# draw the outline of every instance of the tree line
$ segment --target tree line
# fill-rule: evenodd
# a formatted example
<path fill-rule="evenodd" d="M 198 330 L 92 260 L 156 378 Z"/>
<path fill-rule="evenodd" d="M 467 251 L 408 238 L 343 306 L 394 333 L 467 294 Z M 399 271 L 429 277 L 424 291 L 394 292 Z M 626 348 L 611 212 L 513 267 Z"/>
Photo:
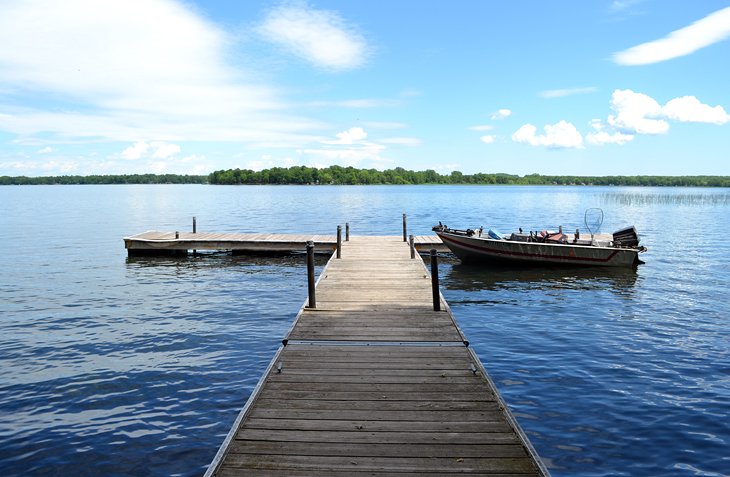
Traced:
<path fill-rule="evenodd" d="M 78 175 L 34 177 L 18 176 L 0 176 L 0 185 L 67 185 L 102 184 L 186 184 L 251 185 L 285 184 L 352 185 L 435 184 L 527 185 L 585 185 L 730 187 L 730 176 L 566 176 L 531 174 L 523 176 L 501 173 L 487 173 L 465 174 L 457 170 L 447 174 L 441 174 L 433 170 L 413 171 L 398 167 L 381 171 L 374 169 L 359 169 L 352 167 L 332 166 L 325 168 L 296 166 L 287 168 L 276 167 L 259 171 L 244 169 L 232 169 L 215 171 L 208 175 L 148 174 L 116 175 L 96 175 L 82 176 Z"/>
<path fill-rule="evenodd" d="M 78 175 L 56 176 L 29 177 L 23 176 L 0 176 L 0 185 L 84 185 L 107 184 L 204 184 L 208 183 L 208 176 L 204 175 L 153 174 L 134 174 L 130 175 L 96 175 L 82 176 Z"/>
<path fill-rule="evenodd" d="M 730 187 L 730 176 L 564 176 L 532 174 L 523 176 L 501 173 L 485 173 L 467 174 L 457 171 L 446 174 L 440 174 L 434 170 L 414 171 L 399 167 L 381 171 L 374 169 L 359 169 L 352 167 L 332 166 L 320 169 L 306 166 L 295 166 L 288 168 L 273 168 L 257 171 L 246 169 L 232 169 L 216 171 L 208 175 L 208 183 L 213 184 L 229 185 L 240 184 L 305 184 L 338 185 L 401 184 L 465 184 L 508 185 L 610 185 L 633 186 L 683 186 L 706 187 Z"/>

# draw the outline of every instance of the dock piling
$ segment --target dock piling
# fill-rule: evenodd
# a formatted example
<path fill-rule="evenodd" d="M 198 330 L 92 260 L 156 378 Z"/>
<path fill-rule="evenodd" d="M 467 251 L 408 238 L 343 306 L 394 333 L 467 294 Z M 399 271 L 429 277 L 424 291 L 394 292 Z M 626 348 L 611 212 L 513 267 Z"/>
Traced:
<path fill-rule="evenodd" d="M 431 265 L 431 278 L 432 284 L 433 306 L 434 311 L 440 311 L 440 296 L 439 287 L 438 264 L 438 260 L 437 253 L 436 249 L 430 249 Z"/>
<path fill-rule="evenodd" d="M 307 241 L 306 249 L 307 251 L 307 262 L 308 284 L 308 308 L 316 308 L 315 283 L 314 256 L 314 241 Z"/>
<path fill-rule="evenodd" d="M 193 216 L 192 229 L 192 233 L 195 234 L 197 233 L 196 218 L 197 217 Z M 193 249 L 193 254 L 194 256 L 197 255 L 197 250 L 195 249 Z"/>
<path fill-rule="evenodd" d="M 346 223 L 345 234 L 345 241 L 349 241 L 350 235 L 350 231 L 349 222 Z"/>
<path fill-rule="evenodd" d="M 336 254 L 336 258 L 339 259 L 341 258 L 342 233 L 342 229 L 341 225 L 337 225 L 337 243 Z"/>
<path fill-rule="evenodd" d="M 406 214 L 404 213 L 402 214 L 403 230 L 403 242 L 407 242 L 407 221 Z"/>
<path fill-rule="evenodd" d="M 409 237 L 410 255 L 411 259 L 415 259 L 415 247 L 414 236 L 411 234 Z"/>

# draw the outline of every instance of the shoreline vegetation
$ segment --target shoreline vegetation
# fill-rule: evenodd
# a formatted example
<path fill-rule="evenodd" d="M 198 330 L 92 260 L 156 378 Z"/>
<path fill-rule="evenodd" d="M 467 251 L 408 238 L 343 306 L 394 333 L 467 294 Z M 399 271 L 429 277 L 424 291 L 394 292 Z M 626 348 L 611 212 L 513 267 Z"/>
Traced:
<path fill-rule="evenodd" d="M 332 166 L 320 169 L 306 166 L 296 166 L 288 168 L 273 168 L 256 171 L 245 169 L 232 169 L 215 171 L 208 175 L 148 174 L 113 175 L 76 175 L 31 177 L 23 176 L 0 176 L 0 185 L 91 185 L 130 184 L 200 184 L 223 185 L 405 185 L 428 184 L 463 185 L 556 185 L 633 186 L 706 187 L 730 187 L 730 176 L 650 176 L 646 175 L 628 176 L 587 176 L 531 174 L 523 176 L 501 173 L 486 173 L 466 174 L 456 171 L 446 174 L 440 174 L 434 170 L 414 171 L 399 167 L 382 171 L 374 169 L 359 169 L 352 167 Z"/>

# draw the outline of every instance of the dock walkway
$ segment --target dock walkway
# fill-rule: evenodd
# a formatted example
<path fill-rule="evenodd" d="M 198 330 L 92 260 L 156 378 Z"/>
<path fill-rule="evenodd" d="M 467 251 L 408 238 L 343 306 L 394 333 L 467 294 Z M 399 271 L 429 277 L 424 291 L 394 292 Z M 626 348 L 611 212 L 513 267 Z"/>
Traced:
<path fill-rule="evenodd" d="M 343 242 L 341 259 L 332 258 L 321 273 L 316 288 L 316 309 L 303 306 L 283 343 L 209 467 L 206 476 L 317 476 L 448 475 L 452 474 L 530 476 L 549 475 L 501 399 L 476 355 L 470 350 L 442 296 L 440 313 L 433 311 L 430 276 L 421 259 L 410 259 L 409 247 L 398 237 L 368 237 Z"/>
<path fill-rule="evenodd" d="M 281 253 L 304 252 L 307 241 L 316 242 L 316 249 L 318 253 L 331 253 L 337 246 L 337 235 L 311 234 L 256 233 L 182 232 L 147 231 L 142 233 L 123 238 L 129 256 L 148 255 L 184 255 L 193 250 L 202 251 L 232 251 L 236 253 Z M 448 250 L 437 235 L 420 235 L 414 237 L 416 248 L 420 250 L 434 248 L 444 252 Z"/>

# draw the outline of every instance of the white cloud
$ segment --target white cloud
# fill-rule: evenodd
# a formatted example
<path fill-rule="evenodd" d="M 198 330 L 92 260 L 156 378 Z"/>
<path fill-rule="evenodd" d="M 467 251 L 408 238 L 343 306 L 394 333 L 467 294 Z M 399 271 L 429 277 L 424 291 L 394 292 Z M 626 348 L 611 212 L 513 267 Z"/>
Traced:
<path fill-rule="evenodd" d="M 610 133 L 603 131 L 593 133 L 586 134 L 586 142 L 593 145 L 615 144 L 622 145 L 633 140 L 635 136 L 621 133 L 620 132 Z"/>
<path fill-rule="evenodd" d="M 617 144 L 622 145 L 633 140 L 635 136 L 632 134 L 627 134 L 617 131 L 612 128 L 607 126 L 599 119 L 593 119 L 590 124 L 596 132 L 589 133 L 585 136 L 586 142 L 592 145 Z"/>
<path fill-rule="evenodd" d="M 23 142 L 43 135 L 46 142 L 113 141 L 133 141 L 140 137 L 167 141 L 196 140 L 294 142 L 302 143 L 302 132 L 323 126 L 318 121 L 292 116 L 275 89 L 253 82 L 245 71 L 234 69 L 227 63 L 233 42 L 229 35 L 181 3 L 173 0 L 130 0 L 123 2 L 99 2 L 92 0 L 6 0 L 0 3 L 0 44 L 13 46 L 0 49 L 0 89 L 11 104 L 27 104 L 25 107 L 2 105 L 3 113 L 0 117 L 0 130 L 18 135 Z M 45 109 L 29 99 L 40 96 L 75 107 Z"/>
<path fill-rule="evenodd" d="M 54 158 L 49 160 L 34 160 L 24 157 L 11 161 L 0 161 L 0 174 L 15 175 L 60 175 L 77 174 L 81 175 L 100 174 L 133 174 L 156 173 L 195 174 L 204 175 L 215 169 L 215 165 L 204 156 L 192 155 L 181 158 L 153 158 L 149 152 L 137 160 L 131 161 L 124 158 L 121 153 L 102 157 L 94 152 L 83 155 L 75 154 L 71 157 L 54 154 Z"/>
<path fill-rule="evenodd" d="M 719 105 L 712 107 L 702 103 L 695 96 L 685 96 L 670 100 L 662 109 L 662 112 L 665 117 L 683 122 L 689 122 L 710 123 L 718 125 L 724 124 L 730 121 L 730 117 L 723 107 Z"/>
<path fill-rule="evenodd" d="M 512 111 L 508 109 L 499 109 L 499 110 L 491 114 L 491 119 L 496 120 L 504 119 L 512 115 Z"/>
<path fill-rule="evenodd" d="M 132 160 L 137 160 L 141 158 L 146 154 L 149 149 L 149 145 L 144 141 L 140 141 L 122 151 L 121 156 L 123 159 Z"/>
<path fill-rule="evenodd" d="M 596 146 L 611 144 L 622 145 L 634 140 L 636 135 L 655 135 L 666 134 L 670 128 L 670 120 L 722 125 L 730 122 L 730 116 L 722 106 L 718 105 L 713 107 L 702 103 L 694 96 L 686 96 L 672 99 L 663 106 L 649 95 L 628 90 L 614 90 L 609 103 L 612 113 L 608 115 L 606 120 L 594 119 L 590 124 L 594 131 L 585 135 L 585 143 Z M 512 135 L 512 141 L 551 148 L 583 148 L 583 137 L 572 124 L 563 120 L 553 125 L 545 125 L 544 134 L 538 134 L 538 128 L 531 124 L 525 124 Z M 495 141 L 493 136 L 485 136 L 487 142 Z"/>
<path fill-rule="evenodd" d="M 662 118 L 662 108 L 656 100 L 647 95 L 629 90 L 614 90 L 609 106 L 616 113 L 608 116 L 608 124 L 624 134 L 665 134 L 669 129 L 669 123 Z"/>
<path fill-rule="evenodd" d="M 483 143 L 487 144 L 491 144 L 496 140 L 496 136 L 492 135 L 483 135 L 485 136 L 481 136 L 480 139 Z"/>
<path fill-rule="evenodd" d="M 587 94 L 592 93 L 597 91 L 597 87 L 582 87 L 580 88 L 574 88 L 562 89 L 548 90 L 540 92 L 538 96 L 548 99 L 570 96 L 575 95 Z"/>
<path fill-rule="evenodd" d="M 624 144 L 633 140 L 636 135 L 655 135 L 668 133 L 670 127 L 669 119 L 685 122 L 709 123 L 720 125 L 730 122 L 730 117 L 722 106 L 711 106 L 701 103 L 695 96 L 687 96 L 671 99 L 663 107 L 653 98 L 645 94 L 635 92 L 631 90 L 614 90 L 610 102 L 610 107 L 614 113 L 609 115 L 605 125 L 601 120 L 595 119 L 590 123 L 596 132 L 586 135 L 586 142 L 593 145 L 614 144 Z"/>
<path fill-rule="evenodd" d="M 152 158 L 162 159 L 166 159 L 171 157 L 182 151 L 179 145 L 161 142 L 154 142 L 150 145 L 155 148 Z"/>
<path fill-rule="evenodd" d="M 383 158 L 380 155 L 385 148 L 379 144 L 370 143 L 358 147 L 340 148 L 336 149 L 310 148 L 304 149 L 303 153 L 320 161 L 319 164 L 325 164 L 329 165 L 338 164 L 348 166 L 354 166 L 364 161 L 383 162 Z"/>
<path fill-rule="evenodd" d="M 368 51 L 366 42 L 362 35 L 344 21 L 336 12 L 315 9 L 303 2 L 282 4 L 270 11 L 258 30 L 265 38 L 317 66 L 335 70 L 349 70 L 360 66 L 365 62 Z"/>
<path fill-rule="evenodd" d="M 48 146 L 45 147 L 37 151 L 38 154 L 47 154 L 53 152 L 54 150 L 52 147 Z"/>
<path fill-rule="evenodd" d="M 387 161 L 380 154 L 387 148 L 384 145 L 366 140 L 368 136 L 366 132 L 360 127 L 354 127 L 336 134 L 336 140 L 325 140 L 319 141 L 322 147 L 316 148 L 306 148 L 302 150 L 302 154 L 310 157 L 309 163 L 314 162 L 318 164 L 333 164 L 356 165 L 364 161 L 369 161 L 375 163 L 382 163 Z"/>
<path fill-rule="evenodd" d="M 489 131 L 494 129 L 494 126 L 490 125 L 477 125 L 469 127 L 469 130 L 474 131 L 480 132 L 483 131 Z"/>
<path fill-rule="evenodd" d="M 633 140 L 635 136 L 633 135 L 616 132 L 611 133 L 606 131 L 597 131 L 597 132 L 586 134 L 586 142 L 593 145 L 615 144 L 622 145 Z"/>
<path fill-rule="evenodd" d="M 683 28 L 672 32 L 663 38 L 638 45 L 613 55 L 614 62 L 623 65 L 642 65 L 656 63 L 691 54 L 700 49 L 726 39 L 730 36 L 730 7 L 725 7 Z"/>
<path fill-rule="evenodd" d="M 122 159 L 129 160 L 137 160 L 145 158 L 158 159 L 167 159 L 173 157 L 182 150 L 179 145 L 164 142 L 156 141 L 149 143 L 142 141 L 138 141 L 131 146 L 123 150 L 119 155 Z"/>
<path fill-rule="evenodd" d="M 336 134 L 336 140 L 332 140 L 322 141 L 323 144 L 330 144 L 335 145 L 339 144 L 344 145 L 349 145 L 354 143 L 359 142 L 367 138 L 367 134 L 362 128 L 358 127 L 354 127 Z"/>
<path fill-rule="evenodd" d="M 583 137 L 571 123 L 562 120 L 555 124 L 544 126 L 544 134 L 540 135 L 537 134 L 537 128 L 531 124 L 525 124 L 512 135 L 512 140 L 516 142 L 528 144 L 534 146 L 542 146 L 554 149 L 573 148 L 583 148 Z"/>
<path fill-rule="evenodd" d="M 27 161 L 10 161 L 0 162 L 0 170 L 7 171 L 9 175 L 13 175 L 17 174 L 22 175 L 65 175 L 78 173 L 79 166 L 79 162 L 75 160 L 58 160 L 36 161 Z"/>

